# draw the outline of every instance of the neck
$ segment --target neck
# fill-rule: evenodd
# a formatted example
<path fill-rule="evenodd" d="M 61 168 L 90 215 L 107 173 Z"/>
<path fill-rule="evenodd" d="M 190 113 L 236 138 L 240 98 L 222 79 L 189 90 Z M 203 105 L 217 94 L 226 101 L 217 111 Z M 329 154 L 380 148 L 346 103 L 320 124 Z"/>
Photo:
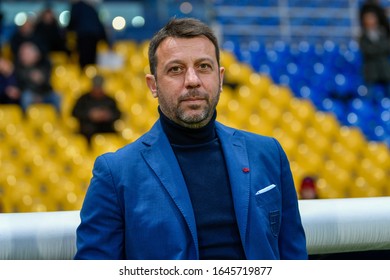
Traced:
<path fill-rule="evenodd" d="M 215 125 L 216 111 L 209 123 L 204 126 L 200 128 L 189 128 L 181 126 L 174 122 L 164 115 L 160 108 L 158 108 L 160 119 L 163 129 L 167 136 L 171 144 L 182 145 L 193 145 L 205 143 L 212 141 L 216 138 Z"/>

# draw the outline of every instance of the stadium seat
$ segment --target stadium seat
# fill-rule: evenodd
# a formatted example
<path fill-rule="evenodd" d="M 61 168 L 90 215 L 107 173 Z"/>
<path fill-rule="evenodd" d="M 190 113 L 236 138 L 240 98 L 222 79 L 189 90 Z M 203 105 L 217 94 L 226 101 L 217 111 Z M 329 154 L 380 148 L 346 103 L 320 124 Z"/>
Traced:
<path fill-rule="evenodd" d="M 304 136 L 303 142 L 307 144 L 311 150 L 313 150 L 317 155 L 324 156 L 328 155 L 331 147 L 331 140 L 326 137 L 317 129 L 312 126 L 310 126 L 306 128 Z"/>
<path fill-rule="evenodd" d="M 322 177 L 317 180 L 317 187 L 318 197 L 321 199 L 328 199 L 341 198 L 345 198 L 346 194 L 344 190 L 336 188 L 335 189 L 329 181 L 328 183 L 328 178 Z"/>
<path fill-rule="evenodd" d="M 311 176 L 315 177 L 319 175 L 321 172 L 324 160 L 324 157 L 318 154 L 311 149 L 310 146 L 304 143 L 300 143 L 296 149 L 296 152 L 294 157 L 295 161 L 297 161 L 303 170 L 303 171 L 307 176 Z"/>
<path fill-rule="evenodd" d="M 27 108 L 26 115 L 26 119 L 29 123 L 30 125 L 38 127 L 42 127 L 43 124 L 47 122 L 54 124 L 57 123 L 59 117 L 55 109 L 52 105 L 48 104 L 32 104 Z"/>
<path fill-rule="evenodd" d="M 92 136 L 91 143 L 91 148 L 94 155 L 97 156 L 107 152 L 114 152 L 125 144 L 124 140 L 117 134 L 113 133 L 99 133 L 101 134 L 96 134 Z"/>
<path fill-rule="evenodd" d="M 0 128 L 3 128 L 5 125 L 10 124 L 16 124 L 16 125 L 20 124 L 23 120 L 23 112 L 20 106 L 15 104 L 0 104 Z"/>
<path fill-rule="evenodd" d="M 293 95 L 290 90 L 289 88 L 281 86 L 274 85 L 270 86 L 269 85 L 268 96 L 271 102 L 277 106 L 280 110 L 285 110 L 289 108 L 294 101 L 293 100 Z"/>
<path fill-rule="evenodd" d="M 369 197 L 373 197 L 382 196 L 382 192 L 378 190 L 375 186 L 370 185 L 366 178 L 360 176 L 355 179 L 355 184 L 350 187 L 349 192 L 349 197 L 354 198 Z"/>

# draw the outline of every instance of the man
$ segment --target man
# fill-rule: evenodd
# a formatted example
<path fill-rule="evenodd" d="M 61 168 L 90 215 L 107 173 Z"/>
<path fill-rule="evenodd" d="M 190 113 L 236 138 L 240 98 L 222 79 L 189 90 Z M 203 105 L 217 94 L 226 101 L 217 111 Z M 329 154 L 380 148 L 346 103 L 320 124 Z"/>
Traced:
<path fill-rule="evenodd" d="M 97 48 L 100 41 L 105 42 L 110 45 L 105 28 L 102 21 L 100 20 L 98 12 L 92 0 L 71 0 L 70 15 L 69 24 L 68 22 L 67 31 L 76 33 L 76 45 L 78 56 L 78 62 L 81 69 L 84 69 L 86 66 L 96 64 L 97 54 Z"/>
<path fill-rule="evenodd" d="M 13 63 L 9 60 L 2 57 L 0 57 L 0 104 L 15 104 L 20 105 L 20 91 L 17 85 L 16 76 L 15 77 L 14 67 Z"/>
<path fill-rule="evenodd" d="M 379 102 L 384 97 L 390 97 L 390 64 L 389 60 L 390 52 L 390 37 L 386 35 L 384 28 L 379 23 L 378 15 L 374 12 L 368 11 L 362 16 L 363 28 L 359 38 L 359 44 L 363 60 L 362 71 L 365 82 L 368 92 L 367 96 L 373 102 Z M 382 88 L 383 93 L 381 93 L 377 88 Z"/>
<path fill-rule="evenodd" d="M 298 209 L 296 193 L 286 155 L 276 140 L 227 127 L 215 121 L 217 104 L 222 87 L 224 68 L 220 67 L 218 43 L 213 33 L 206 25 L 195 19 L 173 19 L 152 38 L 149 49 L 150 74 L 146 75 L 146 81 L 154 97 L 158 99 L 160 118 L 149 132 L 133 143 L 115 152 L 98 157 L 94 167 L 94 174 L 81 211 L 81 223 L 77 230 L 77 248 L 76 259 L 307 259 L 305 237 Z"/>
<path fill-rule="evenodd" d="M 98 133 L 116 133 L 115 126 L 115 121 L 121 118 L 121 113 L 114 98 L 111 97 L 106 94 L 103 87 L 104 79 L 101 75 L 97 75 L 92 78 L 92 89 L 88 92 L 80 96 L 73 107 L 72 114 L 79 122 L 80 133 L 86 137 L 89 143 L 94 135 Z"/>
<path fill-rule="evenodd" d="M 20 102 L 23 110 L 26 111 L 29 106 L 33 104 L 41 103 L 52 104 L 59 114 L 61 111 L 61 97 L 58 93 L 54 91 L 51 82 L 52 66 L 50 60 L 42 54 L 38 46 L 31 42 L 23 42 L 20 46 L 15 65 L 15 74 L 18 87 L 20 88 L 21 94 Z"/>

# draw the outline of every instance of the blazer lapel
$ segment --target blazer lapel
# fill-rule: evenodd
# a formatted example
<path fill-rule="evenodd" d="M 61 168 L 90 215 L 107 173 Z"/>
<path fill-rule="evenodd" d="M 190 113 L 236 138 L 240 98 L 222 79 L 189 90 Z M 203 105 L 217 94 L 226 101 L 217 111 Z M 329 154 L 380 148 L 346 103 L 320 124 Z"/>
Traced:
<path fill-rule="evenodd" d="M 245 138 L 235 135 L 235 130 L 229 130 L 219 123 L 216 123 L 217 127 L 217 133 L 220 139 L 229 175 L 237 221 L 243 245 L 245 245 L 245 241 L 248 217 L 250 188 L 250 169 L 247 151 L 244 139 Z"/>
<path fill-rule="evenodd" d="M 155 173 L 183 216 L 188 226 L 194 241 L 197 253 L 198 255 L 198 246 L 197 233 L 195 219 L 189 194 L 177 160 L 166 136 L 163 132 L 158 120 L 155 125 L 142 141 L 146 145 L 146 149 L 141 151 L 145 160 Z"/>

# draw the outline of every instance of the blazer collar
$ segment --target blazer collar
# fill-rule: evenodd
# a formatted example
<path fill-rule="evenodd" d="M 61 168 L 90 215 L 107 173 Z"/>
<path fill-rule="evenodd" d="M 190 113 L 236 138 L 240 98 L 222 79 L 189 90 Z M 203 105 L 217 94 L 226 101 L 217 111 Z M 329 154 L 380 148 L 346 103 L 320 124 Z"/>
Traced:
<path fill-rule="evenodd" d="M 244 137 L 238 133 L 238 130 L 225 126 L 219 123 L 216 123 L 217 133 L 221 143 L 228 171 L 231 186 L 237 221 L 242 242 L 245 249 L 246 234 L 249 210 L 250 186 L 250 169 L 247 150 Z"/>
<path fill-rule="evenodd" d="M 170 196 L 183 216 L 194 241 L 196 258 L 199 258 L 197 233 L 195 219 L 189 194 L 179 165 L 167 137 L 163 131 L 160 121 L 158 120 L 148 133 L 143 137 L 142 141 L 146 148 L 141 151 L 146 162 L 154 172 L 159 179 L 162 185 Z"/>

